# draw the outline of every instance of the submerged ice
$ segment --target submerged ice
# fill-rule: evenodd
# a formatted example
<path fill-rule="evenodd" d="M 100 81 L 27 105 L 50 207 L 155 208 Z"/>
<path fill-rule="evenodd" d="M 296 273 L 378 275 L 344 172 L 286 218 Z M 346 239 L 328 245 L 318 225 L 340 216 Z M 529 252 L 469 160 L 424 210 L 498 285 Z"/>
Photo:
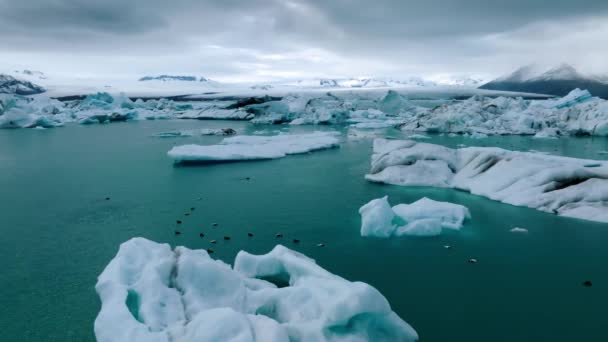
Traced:
<path fill-rule="evenodd" d="M 472 147 L 453 149 L 438 145 L 417 142 L 409 140 L 397 140 L 375 139 L 370 172 L 366 177 L 369 181 L 408 186 L 430 186 L 455 188 L 513 205 L 524 206 L 565 216 L 604 222 L 608 222 L 608 164 L 602 161 L 588 160 L 548 155 L 540 153 L 511 151 L 493 147 Z"/>
<path fill-rule="evenodd" d="M 267 254 L 257 256 L 242 251 L 236 256 L 234 267 L 209 257 L 206 251 L 178 247 L 172 250 L 169 245 L 156 243 L 142 238 L 134 238 L 122 244 L 117 254 L 98 278 L 96 289 L 103 305 L 95 321 L 95 334 L 98 342 L 177 342 L 212 341 L 233 342 L 344 341 L 416 341 L 418 337 L 415 331 L 391 310 L 389 303 L 376 289 L 362 282 L 351 282 L 330 273 L 319 266 L 312 259 L 279 245 Z"/>
<path fill-rule="evenodd" d="M 338 147 L 340 134 L 334 131 L 328 132 L 318 132 L 303 134 L 282 134 L 271 136 L 237 136 L 223 139 L 218 145 L 183 145 L 174 147 L 168 152 L 168 156 L 172 158 L 175 162 L 203 162 L 248 160 L 271 159 L 281 158 L 287 155 L 305 153 L 318 150 Z"/>
<path fill-rule="evenodd" d="M 443 229 L 450 229 L 459 230 L 462 226 L 465 219 L 470 218 L 469 210 L 464 206 L 447 202 L 441 202 L 432 200 L 427 198 L 423 198 L 411 204 L 401 204 L 391 207 L 388 201 L 388 196 L 372 200 L 360 208 L 359 211 L 362 220 L 361 231 L 361 236 L 370 236 L 386 238 L 393 236 L 433 236 L 440 235 Z"/>

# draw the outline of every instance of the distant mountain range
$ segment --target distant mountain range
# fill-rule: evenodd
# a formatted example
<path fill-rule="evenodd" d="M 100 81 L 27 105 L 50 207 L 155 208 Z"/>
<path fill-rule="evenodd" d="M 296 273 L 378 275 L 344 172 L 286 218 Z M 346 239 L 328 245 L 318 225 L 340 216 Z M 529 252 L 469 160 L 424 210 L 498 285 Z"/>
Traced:
<path fill-rule="evenodd" d="M 562 64 L 558 66 L 547 70 L 534 65 L 530 65 L 519 68 L 510 74 L 496 79 L 479 87 L 481 89 L 511 91 L 537 93 L 561 96 L 565 96 L 572 90 L 576 88 L 585 89 L 589 91 L 592 95 L 608 99 L 608 75 L 585 75 L 576 70 L 573 66 L 566 64 Z"/>
<path fill-rule="evenodd" d="M 386 78 L 354 78 L 316 79 L 300 80 L 291 85 L 306 87 L 339 88 L 383 88 L 406 87 L 436 87 L 440 86 L 463 87 L 468 87 L 475 88 L 484 83 L 482 78 L 467 76 L 437 78 L 436 80 L 432 80 L 414 76 L 400 79 Z"/>
<path fill-rule="evenodd" d="M 183 81 L 194 82 L 198 80 L 196 76 L 186 76 L 166 75 L 160 75 L 156 76 L 145 76 L 139 79 L 139 81 Z"/>
<path fill-rule="evenodd" d="M 29 81 L 16 78 L 12 76 L 4 74 L 0 74 L 0 93 L 8 94 L 27 95 L 32 95 L 42 93 L 46 91 L 44 87 L 35 84 Z"/>

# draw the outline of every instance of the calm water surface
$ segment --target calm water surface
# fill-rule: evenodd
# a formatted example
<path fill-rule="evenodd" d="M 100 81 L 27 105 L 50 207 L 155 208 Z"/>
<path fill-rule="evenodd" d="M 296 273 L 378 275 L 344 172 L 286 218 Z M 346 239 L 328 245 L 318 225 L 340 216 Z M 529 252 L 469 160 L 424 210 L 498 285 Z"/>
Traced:
<path fill-rule="evenodd" d="M 359 280 L 372 284 L 386 296 L 395 311 L 418 331 L 423 341 L 608 341 L 608 225 L 559 217 L 529 209 L 502 204 L 454 190 L 400 187 L 367 183 L 363 177 L 369 167 L 371 140 L 347 141 L 340 148 L 270 161 L 177 167 L 165 155 L 172 145 L 192 142 L 208 144 L 220 141 L 220 136 L 170 139 L 155 138 L 150 135 L 167 130 L 209 127 L 231 127 L 246 133 L 262 129 L 274 130 L 282 127 L 258 127 L 236 122 L 151 121 L 91 126 L 71 126 L 49 130 L 0 130 L 0 258 L 4 265 L 0 274 L 0 341 L 94 341 L 93 323 L 100 306 L 94 287 L 97 277 L 125 240 L 137 236 L 192 248 L 208 248 L 210 239 L 217 239 L 214 256 L 230 263 L 240 249 L 263 254 L 279 242 L 310 256 L 326 269 L 350 280 Z M 404 238 L 388 240 L 360 238 L 358 208 L 367 201 L 388 194 L 392 204 L 412 202 L 424 196 L 469 206 L 473 217 L 460 232 L 449 232 L 437 238 Z M 533 149 L 557 154 L 596 159 L 608 158 L 596 152 L 608 149 L 608 139 L 583 139 L 537 140 L 526 137 L 493 137 L 481 140 L 435 136 L 429 141 L 454 147 L 459 144 L 497 146 L 519 150 Z M 184 221 L 181 236 L 174 236 L 176 218 Z M 515 226 L 528 228 L 528 235 L 508 233 Z M 311 131 L 320 127 L 294 127 L 292 131 Z M 580 284 L 589 279 L 594 285 L 588 289 Z M 273 238 L 278 231 L 285 234 L 283 241 Z M 184 216 L 191 206 L 196 208 L 192 216 Z M 224 235 L 233 236 L 229 242 L 218 239 Z M 466 263 L 469 258 L 478 258 L 478 264 Z M 290 238 L 303 241 L 295 247 Z M 325 249 L 314 246 L 324 241 Z"/>

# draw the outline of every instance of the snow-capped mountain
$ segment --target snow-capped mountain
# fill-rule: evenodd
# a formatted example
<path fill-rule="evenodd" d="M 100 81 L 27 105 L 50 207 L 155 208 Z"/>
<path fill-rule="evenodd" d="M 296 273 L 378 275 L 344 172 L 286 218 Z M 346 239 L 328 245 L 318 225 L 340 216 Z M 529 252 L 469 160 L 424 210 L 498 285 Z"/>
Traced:
<path fill-rule="evenodd" d="M 472 75 L 450 75 L 446 76 L 438 76 L 431 79 L 436 85 L 441 86 L 466 87 L 471 88 L 476 88 L 488 81 L 488 79 L 482 76 Z"/>
<path fill-rule="evenodd" d="M 195 76 L 191 76 L 173 75 L 160 75 L 156 76 L 145 76 L 139 79 L 139 81 L 161 81 L 165 82 L 170 81 L 185 81 L 194 82 L 198 80 L 199 79 Z M 203 82 L 207 80 L 206 78 L 200 78 Z"/>
<path fill-rule="evenodd" d="M 575 88 L 586 89 L 590 91 L 592 95 L 604 98 L 608 98 L 608 83 L 602 80 L 602 76 L 594 75 L 585 75 L 569 64 L 563 64 L 549 69 L 544 69 L 536 65 L 530 65 L 519 68 L 512 73 L 498 78 L 479 87 L 481 89 L 512 91 L 528 92 L 554 95 L 559 96 L 564 96 Z"/>
<path fill-rule="evenodd" d="M 405 87 L 428 87 L 437 86 L 434 82 L 417 77 L 411 77 L 402 79 L 382 78 L 355 78 L 315 79 L 299 80 L 294 83 L 288 84 L 294 86 L 316 88 L 314 87 L 331 88 L 382 88 Z"/>
<path fill-rule="evenodd" d="M 25 69 L 23 70 L 16 70 L 15 69 L 14 74 L 28 79 L 38 79 L 43 80 L 47 79 L 47 77 L 43 72 L 34 70 Z"/>
<path fill-rule="evenodd" d="M 146 76 L 142 77 L 137 81 L 145 83 L 150 86 L 167 87 L 176 87 L 185 86 L 197 88 L 202 87 L 211 87 L 216 88 L 221 86 L 222 84 L 218 82 L 205 77 L 198 77 L 190 75 L 173 75 L 161 74 L 163 75 L 151 76 Z"/>
<path fill-rule="evenodd" d="M 26 80 L 18 79 L 10 75 L 0 74 L 0 93 L 10 94 L 25 95 L 32 95 L 41 93 L 45 92 L 45 88 Z"/>

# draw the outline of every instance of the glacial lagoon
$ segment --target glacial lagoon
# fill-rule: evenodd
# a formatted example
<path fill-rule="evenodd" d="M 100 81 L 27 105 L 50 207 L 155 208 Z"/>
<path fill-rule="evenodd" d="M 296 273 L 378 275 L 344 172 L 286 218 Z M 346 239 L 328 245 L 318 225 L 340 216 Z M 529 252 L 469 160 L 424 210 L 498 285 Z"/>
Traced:
<path fill-rule="evenodd" d="M 522 340 L 573 341 L 606 341 L 608 333 L 605 328 L 608 280 L 605 263 L 608 258 L 608 224 L 561 217 L 531 209 L 511 206 L 452 189 L 402 187 L 370 183 L 363 178 L 370 166 L 371 139 L 348 139 L 348 128 L 317 126 L 256 125 L 231 121 L 160 120 L 85 126 L 69 124 L 62 128 L 43 130 L 0 130 L 0 213 L 2 217 L 0 255 L 6 267 L 0 275 L 2 341 L 94 341 L 93 323 L 101 305 L 93 287 L 99 274 L 117 252 L 119 244 L 135 236 L 196 249 L 214 249 L 213 257 L 230 263 L 240 249 L 257 254 L 266 253 L 279 243 L 315 259 L 325 269 L 346 279 L 363 281 L 377 288 L 388 300 L 396 313 L 415 328 L 423 341 L 515 341 Z M 188 166 L 174 165 L 166 153 L 176 144 L 214 144 L 223 138 L 215 136 L 168 138 L 153 137 L 157 133 L 175 130 L 230 127 L 243 134 L 279 131 L 297 133 L 337 129 L 343 133 L 341 147 L 277 160 Z M 382 239 L 360 237 L 359 207 L 371 200 L 388 194 L 391 203 L 411 203 L 423 197 L 462 204 L 470 209 L 472 217 L 460 231 L 449 231 L 438 237 Z M 520 136 L 493 136 L 483 139 L 431 135 L 422 141 L 450 146 L 497 146 L 512 150 L 533 150 L 580 158 L 607 159 L 608 139 L 599 137 L 542 139 Z M 379 136 L 400 138 L 408 134 L 391 129 L 376 131 Z M 510 233 L 513 227 L 527 228 L 528 234 Z M 583 286 L 584 281 L 592 281 L 592 287 Z M 471 257 L 479 261 L 474 264 L 467 262 Z"/>

